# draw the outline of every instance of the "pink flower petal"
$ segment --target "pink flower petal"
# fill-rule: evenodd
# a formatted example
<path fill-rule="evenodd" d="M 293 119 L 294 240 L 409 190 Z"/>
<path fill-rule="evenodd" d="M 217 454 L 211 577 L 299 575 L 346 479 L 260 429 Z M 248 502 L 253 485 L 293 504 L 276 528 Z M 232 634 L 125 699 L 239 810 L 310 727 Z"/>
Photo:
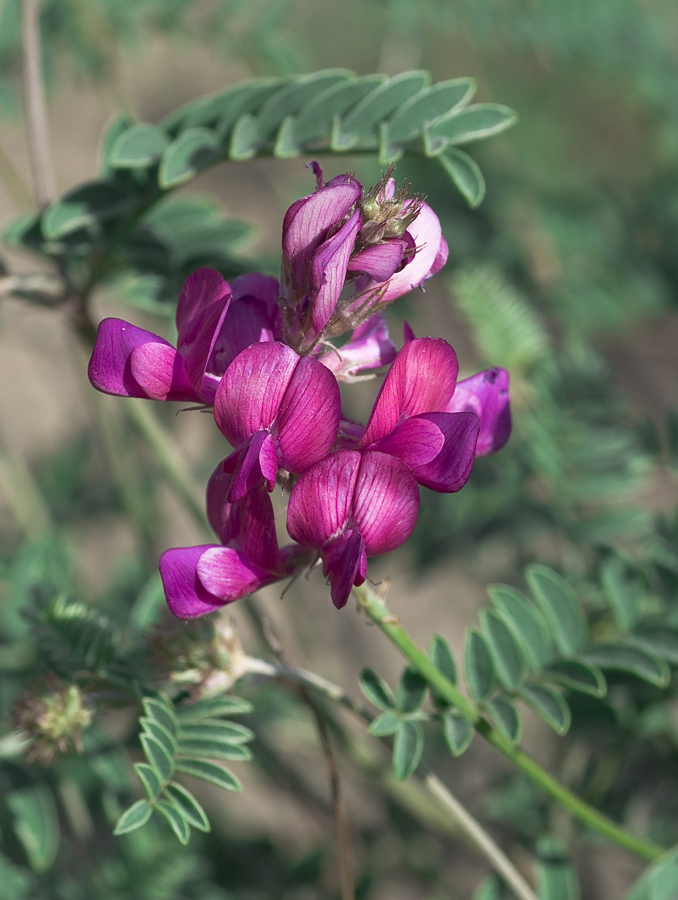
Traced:
<path fill-rule="evenodd" d="M 237 465 L 234 472 L 229 498 L 230 502 L 241 501 L 249 491 L 263 483 L 268 492 L 273 491 L 278 468 L 278 461 L 274 444 L 273 438 L 267 430 L 259 430 L 243 446 L 239 451 Z"/>
<path fill-rule="evenodd" d="M 339 535 L 346 527 L 351 509 L 354 489 L 362 456 L 354 451 L 342 450 L 322 459 L 303 474 L 292 491 L 288 507 L 287 526 L 290 536 L 299 543 L 320 549 L 330 539 Z"/>
<path fill-rule="evenodd" d="M 484 456 L 495 452 L 502 448 L 508 440 L 512 428 L 509 393 L 509 374 L 504 368 L 493 368 L 481 372 L 457 383 L 454 395 L 446 408 L 447 412 L 471 411 L 480 418 L 480 430 L 475 452 L 477 456 Z"/>
<path fill-rule="evenodd" d="M 336 608 L 340 609 L 344 607 L 349 597 L 353 586 L 358 586 L 364 583 L 366 577 L 367 561 L 363 538 L 359 532 L 353 530 L 349 530 L 325 547 L 322 552 L 323 566 L 323 574 L 330 579 L 331 591 L 331 598 Z"/>
<path fill-rule="evenodd" d="M 402 261 L 404 251 L 409 245 L 408 241 L 401 239 L 393 239 L 386 242 L 369 247 L 352 255 L 348 265 L 348 271 L 367 273 L 373 280 L 381 282 L 386 281 L 396 272 Z"/>
<path fill-rule="evenodd" d="M 418 216 L 408 228 L 408 232 L 414 241 L 416 253 L 403 268 L 391 278 L 381 299 L 383 303 L 392 301 L 418 286 L 431 274 L 436 264 L 440 265 L 444 253 L 442 232 L 440 222 L 437 216 L 428 204 L 424 203 Z"/>
<path fill-rule="evenodd" d="M 377 397 L 365 432 L 357 447 L 365 448 L 389 434 L 403 416 L 409 416 L 444 410 L 453 396 L 458 370 L 458 362 L 453 348 L 442 339 L 422 338 L 409 341 L 397 355 Z"/>
<path fill-rule="evenodd" d="M 336 378 L 326 367 L 316 360 L 307 357 L 300 360 L 287 386 L 274 427 L 275 442 L 281 467 L 299 475 L 317 461 L 330 453 L 337 437 L 341 411 L 341 398 Z"/>
<path fill-rule="evenodd" d="M 190 619 L 210 613 L 224 605 L 224 601 L 219 597 L 207 591 L 198 578 L 196 568 L 200 556 L 207 550 L 212 549 L 213 544 L 184 548 L 174 548 L 165 552 L 160 559 L 159 568 L 168 605 L 171 612 L 179 618 Z"/>
<path fill-rule="evenodd" d="M 418 466 L 427 464 L 437 457 L 443 448 L 446 439 L 439 427 L 427 416 L 416 416 L 401 421 L 396 426 L 387 436 L 371 445 L 371 449 L 386 453 L 396 457 L 412 469 Z"/>
<path fill-rule="evenodd" d="M 304 328 L 307 344 L 311 343 L 328 323 L 334 311 L 344 286 L 348 264 L 361 223 L 360 213 L 356 210 L 335 235 L 318 248 L 310 262 L 310 286 L 309 295 L 312 329 Z"/>
<path fill-rule="evenodd" d="M 222 460 L 209 479 L 207 490 L 207 514 L 211 525 L 222 544 L 229 544 L 242 551 L 254 564 L 271 571 L 280 569 L 281 565 L 276 534 L 274 512 L 270 497 L 265 487 L 261 485 L 250 490 L 239 502 L 233 503 L 228 500 L 234 475 L 226 471 L 225 464 Z"/>
<path fill-rule="evenodd" d="M 307 289 L 307 270 L 316 249 L 326 240 L 329 229 L 337 223 L 341 222 L 354 205 L 358 202 L 362 189 L 357 181 L 351 179 L 350 181 L 334 182 L 308 196 L 297 201 L 289 208 L 285 216 L 282 230 L 283 270 L 287 272 L 292 293 L 305 293 Z"/>
<path fill-rule="evenodd" d="M 242 552 L 230 547 L 218 547 L 214 546 L 206 549 L 199 558 L 196 565 L 196 573 L 200 583 L 210 595 L 219 597 L 224 604 L 232 602 L 254 592 L 261 587 L 278 579 L 278 575 L 267 571 L 255 565 Z"/>
<path fill-rule="evenodd" d="M 233 447 L 237 448 L 257 431 L 270 427 L 277 415 L 285 392 L 300 359 L 292 349 L 277 342 L 256 343 L 241 352 L 229 366 L 217 389 L 214 401 L 214 415 L 217 425 Z"/>
<path fill-rule="evenodd" d="M 231 291 L 230 287 L 219 272 L 213 269 L 205 268 L 199 268 L 184 283 L 177 306 L 176 321 L 178 332 L 178 345 L 180 349 L 193 343 L 202 329 L 205 314 L 215 305 L 221 310 L 230 297 Z"/>
<path fill-rule="evenodd" d="M 385 553 L 401 545 L 410 535 L 416 523 L 419 506 L 419 492 L 414 477 L 406 466 L 393 456 L 371 450 L 363 453 L 359 472 L 354 491 L 351 521 L 355 529 L 359 530 L 364 540 L 367 556 Z"/>
<path fill-rule="evenodd" d="M 88 369 L 89 378 L 94 387 L 105 393 L 121 396 L 188 401 L 200 401 L 198 395 L 193 391 L 186 378 L 182 360 L 173 347 L 157 335 L 116 318 L 107 318 L 100 323 L 95 345 Z"/>
<path fill-rule="evenodd" d="M 468 412 L 459 413 L 431 413 L 419 418 L 426 419 L 439 428 L 444 437 L 444 445 L 438 455 L 427 463 L 411 466 L 412 472 L 419 484 L 435 491 L 449 493 L 459 491 L 468 479 L 473 463 L 480 421 L 474 413 Z"/>

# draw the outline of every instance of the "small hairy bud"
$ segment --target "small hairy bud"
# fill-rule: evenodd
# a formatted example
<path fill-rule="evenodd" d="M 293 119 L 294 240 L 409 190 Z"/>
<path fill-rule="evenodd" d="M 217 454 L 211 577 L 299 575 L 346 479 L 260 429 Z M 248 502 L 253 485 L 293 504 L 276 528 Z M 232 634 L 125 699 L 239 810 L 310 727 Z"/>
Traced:
<path fill-rule="evenodd" d="M 402 237 L 409 227 L 419 214 L 424 199 L 423 195 L 411 193 L 409 185 L 405 182 L 396 193 L 392 177 L 395 166 L 391 166 L 379 182 L 367 191 L 361 200 L 360 207 L 363 218 L 363 224 L 357 238 L 357 245 L 363 248 L 393 238 Z"/>
<path fill-rule="evenodd" d="M 11 716 L 14 727 L 31 741 L 26 759 L 31 762 L 37 761 L 48 765 L 56 754 L 64 754 L 74 750 L 82 752 L 82 733 L 92 722 L 92 710 L 80 688 L 52 677 L 45 683 L 29 687 L 15 704 Z"/>

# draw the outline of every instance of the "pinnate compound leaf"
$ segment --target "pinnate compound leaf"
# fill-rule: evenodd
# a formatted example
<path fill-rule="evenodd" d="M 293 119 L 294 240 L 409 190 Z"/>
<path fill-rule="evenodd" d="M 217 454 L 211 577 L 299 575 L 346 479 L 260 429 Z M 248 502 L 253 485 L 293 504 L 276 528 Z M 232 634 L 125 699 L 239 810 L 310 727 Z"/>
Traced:
<path fill-rule="evenodd" d="M 576 871 L 560 843 L 554 839 L 548 837 L 539 839 L 537 847 L 537 889 L 540 900 L 579 900 L 580 896 L 578 879 Z"/>
<path fill-rule="evenodd" d="M 401 715 L 397 712 L 393 710 L 388 710 L 377 717 L 372 721 L 368 729 L 371 734 L 376 737 L 383 737 L 395 733 L 399 728 L 402 721 Z"/>
<path fill-rule="evenodd" d="M 93 181 L 77 187 L 66 194 L 44 212 L 40 222 L 42 233 L 46 240 L 58 240 L 82 228 L 91 226 L 100 221 L 106 220 L 130 209 L 135 202 L 128 192 L 119 185 L 111 182 Z"/>
<path fill-rule="evenodd" d="M 181 756 L 192 757 L 200 757 L 238 761 L 246 761 L 252 758 L 251 752 L 242 744 L 236 744 L 228 742 L 223 742 L 216 739 L 203 738 L 185 739 L 181 738 L 178 752 Z"/>
<path fill-rule="evenodd" d="M 151 736 L 162 745 L 170 757 L 175 756 L 177 745 L 176 740 L 172 734 L 162 725 L 156 720 L 146 717 L 141 717 L 139 722 L 143 729 L 143 733 Z"/>
<path fill-rule="evenodd" d="M 153 736 L 146 734 L 141 734 L 140 739 L 146 758 L 157 774 L 162 781 L 169 781 L 173 775 L 174 767 L 174 760 L 163 744 L 162 744 Z"/>
<path fill-rule="evenodd" d="M 628 673 L 659 687 L 666 687 L 670 680 L 670 670 L 665 660 L 656 654 L 649 651 L 639 645 L 623 642 L 611 642 L 603 644 L 598 644 L 590 648 L 582 655 L 585 661 L 596 664 L 603 669 L 609 669 Z"/>
<path fill-rule="evenodd" d="M 179 737 L 182 742 L 195 739 L 209 739 L 232 744 L 241 744 L 253 740 L 255 736 L 253 731 L 245 726 L 230 722 L 226 722 L 219 720 L 203 720 L 198 722 L 182 723 Z"/>
<path fill-rule="evenodd" d="M 154 808 L 145 800 L 138 800 L 122 813 L 115 826 L 113 833 L 117 836 L 128 833 L 144 825 L 150 818 Z"/>
<path fill-rule="evenodd" d="M 145 713 L 148 717 L 153 719 L 163 726 L 172 735 L 176 735 L 178 724 L 178 720 L 173 707 L 166 698 L 159 699 L 145 697 L 142 702 Z"/>
<path fill-rule="evenodd" d="M 644 623 L 634 631 L 634 642 L 651 653 L 661 656 L 669 663 L 673 665 L 678 665 L 678 628 L 667 624 Z"/>
<path fill-rule="evenodd" d="M 627 568 L 622 559 L 617 556 L 611 556 L 604 563 L 601 569 L 601 578 L 605 594 L 613 610 L 618 625 L 621 630 L 627 632 L 632 630 L 639 616 L 640 612 L 638 600 L 639 586 L 629 577 Z"/>
<path fill-rule="evenodd" d="M 492 693 L 496 684 L 496 672 L 487 641 L 483 635 L 477 629 L 472 629 L 467 632 L 464 664 L 466 681 L 469 692 L 475 700 L 484 700 Z"/>
<path fill-rule="evenodd" d="M 472 106 L 465 109 L 455 110 L 446 115 L 428 129 L 430 135 L 434 138 L 443 138 L 449 143 L 458 145 L 486 138 L 502 132 L 513 125 L 517 120 L 517 115 L 513 110 L 501 104 L 487 103 Z"/>
<path fill-rule="evenodd" d="M 540 613 L 521 592 L 503 585 L 491 585 L 488 590 L 491 601 L 518 640 L 529 667 L 538 672 L 546 665 L 553 655 L 553 650 L 546 625 Z"/>
<path fill-rule="evenodd" d="M 455 149 L 449 149 L 435 157 L 467 201 L 470 207 L 474 209 L 478 207 L 484 198 L 486 190 L 485 180 L 480 169 L 473 159 L 463 151 Z"/>
<path fill-rule="evenodd" d="M 185 816 L 183 811 L 173 804 L 164 800 L 159 800 L 154 807 L 167 821 L 182 845 L 187 845 L 190 835 L 190 824 Z"/>
<path fill-rule="evenodd" d="M 159 161 L 170 142 L 166 133 L 162 128 L 146 123 L 139 123 L 130 127 L 120 134 L 111 148 L 108 158 L 109 166 L 113 168 L 145 168 L 154 164 Z"/>
<path fill-rule="evenodd" d="M 175 187 L 193 178 L 202 170 L 214 162 L 218 155 L 222 152 L 220 142 L 212 130 L 202 127 L 195 127 L 183 131 L 164 151 L 158 175 L 160 188 L 167 189 Z"/>
<path fill-rule="evenodd" d="M 177 760 L 176 767 L 177 771 L 214 784 L 224 789 L 239 792 L 242 790 L 242 786 L 238 779 L 228 770 L 214 763 L 202 759 L 182 758 Z"/>
<path fill-rule="evenodd" d="M 422 755 L 424 742 L 423 730 L 418 723 L 405 720 L 401 724 L 395 736 L 393 748 L 393 768 L 397 778 L 403 780 L 410 776 L 416 769 Z"/>
<path fill-rule="evenodd" d="M 199 830 L 205 832 L 210 832 L 210 824 L 207 816 L 202 806 L 189 790 L 175 782 L 171 782 L 166 788 L 166 795 L 177 808 L 190 825 Z"/>
<path fill-rule="evenodd" d="M 607 692 L 607 686 L 605 678 L 599 666 L 579 660 L 561 660 L 554 663 L 544 671 L 547 678 L 573 690 L 600 698 L 604 697 Z"/>
<path fill-rule="evenodd" d="M 369 133 L 396 110 L 420 92 L 430 84 L 430 74 L 424 71 L 412 71 L 397 75 L 375 89 L 369 94 L 342 118 L 335 140 L 338 149 L 348 149 L 358 142 L 359 138 Z"/>
<path fill-rule="evenodd" d="M 6 801 L 13 818 L 14 831 L 24 850 L 31 868 L 36 872 L 45 872 L 51 867 L 56 858 L 59 847 L 60 833 L 56 807 L 51 790 L 46 785 L 38 784 L 13 791 L 7 795 Z"/>
<path fill-rule="evenodd" d="M 363 693 L 373 705 L 382 710 L 394 709 L 396 706 L 396 701 L 391 688 L 372 670 L 366 667 L 361 674 L 360 679 L 360 686 Z"/>
<path fill-rule="evenodd" d="M 134 768 L 143 785 L 149 800 L 157 798 L 160 794 L 163 788 L 163 784 L 154 768 L 146 763 L 135 763 Z"/>
<path fill-rule="evenodd" d="M 425 698 L 427 687 L 427 682 L 414 667 L 408 666 L 404 672 L 399 685 L 396 697 L 397 706 L 400 711 L 406 713 L 410 713 L 418 710 Z"/>
<path fill-rule="evenodd" d="M 507 689 L 511 689 L 518 685 L 525 675 L 525 664 L 522 652 L 511 630 L 500 616 L 493 612 L 486 612 L 483 616 L 483 625 L 485 634 L 488 640 L 498 677 Z"/>
<path fill-rule="evenodd" d="M 452 110 L 461 108 L 470 101 L 476 86 L 475 80 L 471 78 L 459 78 L 448 81 L 440 82 L 422 90 L 408 101 L 401 105 L 388 121 L 389 136 L 392 141 L 401 142 L 413 137 L 421 130 L 442 116 L 449 114 Z"/>
<path fill-rule="evenodd" d="M 195 702 L 182 704 L 177 707 L 176 711 L 182 724 L 189 722 L 198 721 L 208 718 L 215 718 L 250 713 L 254 708 L 250 702 L 241 698 L 229 696 L 218 697 L 202 699 Z"/>
<path fill-rule="evenodd" d="M 509 697 L 500 695 L 493 698 L 486 703 L 486 708 L 492 720 L 500 732 L 513 744 L 517 743 L 520 739 L 522 731 L 522 723 L 517 709 L 515 705 Z"/>
<path fill-rule="evenodd" d="M 317 94 L 338 83 L 348 81 L 353 75 L 350 71 L 342 69 L 334 69 L 317 72 L 297 78 L 293 82 L 282 87 L 266 100 L 257 113 L 257 119 L 261 134 L 268 139 L 279 127 L 286 117 L 295 114 L 314 98 Z"/>
<path fill-rule="evenodd" d="M 589 633 L 584 615 L 577 601 L 574 590 L 564 578 L 546 566 L 535 564 L 526 569 L 526 579 L 542 610 L 551 630 L 554 641 L 564 656 L 575 656 L 585 645 Z"/>
<path fill-rule="evenodd" d="M 560 735 L 566 734 L 571 724 L 571 711 L 563 696 L 557 691 L 549 686 L 526 683 L 521 686 L 519 694 L 535 711 L 543 719 Z"/>
<path fill-rule="evenodd" d="M 457 757 L 463 754 L 470 744 L 474 734 L 474 730 L 472 726 L 466 719 L 452 712 L 448 712 L 443 717 L 443 734 L 448 747 L 453 756 Z"/>
<path fill-rule="evenodd" d="M 343 114 L 354 107 L 376 88 L 383 84 L 386 79 L 384 75 L 367 75 L 333 85 L 315 97 L 300 110 L 296 118 L 295 131 L 297 140 L 302 143 L 319 136 L 329 134 L 332 129 L 334 118 Z"/>

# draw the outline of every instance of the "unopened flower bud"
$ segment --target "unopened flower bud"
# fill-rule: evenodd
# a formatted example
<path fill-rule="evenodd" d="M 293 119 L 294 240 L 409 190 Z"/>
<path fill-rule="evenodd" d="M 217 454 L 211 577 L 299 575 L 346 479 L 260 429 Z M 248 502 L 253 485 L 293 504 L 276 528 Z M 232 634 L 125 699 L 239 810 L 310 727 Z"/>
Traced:
<path fill-rule="evenodd" d="M 75 685 L 69 685 L 53 677 L 47 683 L 28 688 L 15 704 L 12 714 L 14 726 L 31 741 L 27 756 L 29 762 L 37 761 L 48 764 L 57 753 L 64 754 L 74 749 L 82 753 L 82 733 L 92 722 L 92 710 L 80 688 Z"/>

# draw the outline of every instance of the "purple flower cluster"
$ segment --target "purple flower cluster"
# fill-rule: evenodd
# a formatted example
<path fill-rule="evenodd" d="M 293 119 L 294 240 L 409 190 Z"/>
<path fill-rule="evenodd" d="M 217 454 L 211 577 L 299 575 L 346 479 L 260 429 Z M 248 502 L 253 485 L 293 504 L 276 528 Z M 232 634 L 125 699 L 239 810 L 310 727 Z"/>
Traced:
<path fill-rule="evenodd" d="M 368 192 L 349 174 L 324 182 L 316 163 L 317 190 L 292 204 L 284 219 L 281 281 L 255 273 L 237 278 L 229 285 L 216 270 L 198 269 L 184 285 L 176 310 L 177 348 L 149 332 L 116 318 L 102 321 L 89 367 L 89 379 L 98 390 L 114 395 L 199 403 L 212 408 L 216 424 L 233 449 L 212 474 L 207 487 L 207 515 L 220 543 L 168 550 L 161 558 L 160 570 L 170 610 L 181 619 L 203 615 L 313 564 L 320 557 L 336 608 L 344 607 L 353 586 L 364 583 L 368 558 L 401 546 L 413 530 L 419 509 L 419 485 L 440 492 L 457 492 L 466 483 L 475 457 L 495 452 L 505 444 L 511 431 L 507 371 L 494 368 L 458 382 L 458 362 L 453 348 L 441 338 L 416 338 L 406 325 L 404 346 L 398 353 L 389 335 L 382 309 L 438 271 L 448 256 L 438 217 L 421 198 L 397 191 L 390 173 Z M 338 381 L 362 381 L 367 371 L 385 366 L 389 368 L 365 427 L 343 417 Z M 276 482 L 290 492 L 286 528 L 294 543 L 278 547 L 271 497 Z M 343 346 L 330 340 L 352 332 Z"/>

